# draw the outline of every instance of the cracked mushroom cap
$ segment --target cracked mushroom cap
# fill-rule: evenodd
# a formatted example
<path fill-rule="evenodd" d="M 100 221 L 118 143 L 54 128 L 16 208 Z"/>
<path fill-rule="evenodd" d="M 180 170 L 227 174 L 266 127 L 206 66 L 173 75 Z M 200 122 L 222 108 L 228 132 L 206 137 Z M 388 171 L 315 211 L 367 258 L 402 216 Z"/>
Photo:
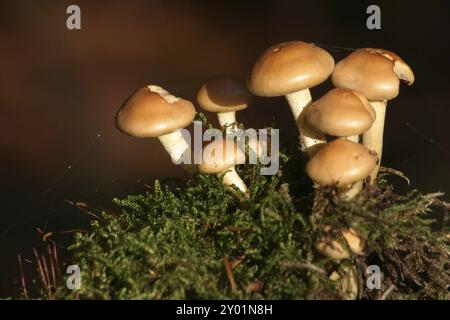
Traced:
<path fill-rule="evenodd" d="M 400 80 L 405 81 L 409 86 L 414 83 L 415 77 L 411 68 L 396 54 L 387 50 L 372 48 L 363 48 L 355 51 L 345 58 L 336 64 L 332 77 L 333 84 L 337 87 L 346 88 L 358 91 L 365 95 L 369 100 L 376 101 L 390 100 L 398 96 L 399 90 Z"/>
<path fill-rule="evenodd" d="M 204 85 L 200 89 L 197 95 L 197 102 L 201 108 L 207 111 L 217 113 L 221 113 L 235 111 L 239 111 L 247 108 L 247 106 L 251 99 L 251 95 L 246 86 L 241 81 L 234 77 L 230 76 L 216 76 L 206 81 Z"/>
<path fill-rule="evenodd" d="M 306 167 L 306 171 L 309 177 L 314 181 L 322 185 L 336 185 L 339 187 L 344 187 L 364 179 L 370 175 L 371 171 L 375 168 L 377 161 L 376 153 L 357 143 L 342 139 L 336 139 L 326 145 L 317 152 L 309 161 Z"/>
<path fill-rule="evenodd" d="M 376 112 L 365 97 L 358 92 L 348 89 L 337 88 L 330 91 L 315 102 L 307 114 L 307 121 L 313 126 L 322 132 L 329 135 L 340 137 L 345 137 L 362 134 L 370 128 L 375 120 L 376 116 Z"/>
<path fill-rule="evenodd" d="M 202 163 L 198 165 L 199 172 L 209 174 L 218 174 L 224 172 L 238 164 L 241 164 L 245 162 L 245 154 L 243 150 L 239 148 L 233 139 L 224 139 L 220 138 L 222 139 L 217 139 L 210 143 L 203 149 L 202 156 Z"/>
<path fill-rule="evenodd" d="M 149 137 L 158 137 L 172 132 L 178 129 L 181 129 L 191 124 L 196 114 L 193 104 L 189 101 L 172 95 L 164 89 L 158 86 L 152 85 L 148 85 L 137 90 L 125 103 L 120 109 L 116 116 L 116 123 L 119 129 L 124 133 L 134 137 L 144 138 Z"/>
<path fill-rule="evenodd" d="M 259 58 L 254 66 L 248 81 L 248 86 L 251 92 L 257 96 L 270 97 L 281 96 L 316 86 L 326 80 L 332 73 L 334 66 L 334 59 L 328 52 L 312 44 L 299 41 L 293 41 L 275 45 L 267 49 Z"/>

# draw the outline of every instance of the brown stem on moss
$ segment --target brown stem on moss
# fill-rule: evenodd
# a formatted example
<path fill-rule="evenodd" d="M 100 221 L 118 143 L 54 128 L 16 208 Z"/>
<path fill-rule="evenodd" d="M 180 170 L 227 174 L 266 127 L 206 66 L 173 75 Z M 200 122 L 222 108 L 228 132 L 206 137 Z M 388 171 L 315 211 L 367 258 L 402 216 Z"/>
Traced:
<path fill-rule="evenodd" d="M 22 291 L 24 296 L 25 301 L 26 300 L 29 300 L 28 291 L 26 285 L 26 283 L 24 271 L 22 258 L 20 254 L 18 256 L 18 261 L 21 278 Z"/>
<path fill-rule="evenodd" d="M 36 268 L 43 286 L 47 289 L 48 287 L 44 273 L 43 267 L 38 253 L 36 249 L 34 248 L 33 247 L 33 251 L 36 261 L 37 265 Z M 48 293 L 47 291 L 47 295 L 48 297 Z"/>
<path fill-rule="evenodd" d="M 55 267 L 55 263 L 53 259 L 53 256 L 52 249 L 51 245 L 48 245 L 47 247 L 49 258 L 51 274 L 53 287 L 56 289 L 56 276 Z"/>
<path fill-rule="evenodd" d="M 227 257 L 225 256 L 224 255 L 223 261 L 227 276 L 229 282 L 232 290 L 233 291 L 237 290 L 237 286 L 232 270 L 232 268 Z"/>
<path fill-rule="evenodd" d="M 50 276 L 47 263 L 46 261 L 46 257 L 43 255 L 41 255 L 42 263 L 44 271 L 44 273 L 46 281 L 46 287 L 48 299 L 51 300 L 52 298 L 52 293 L 50 280 Z"/>

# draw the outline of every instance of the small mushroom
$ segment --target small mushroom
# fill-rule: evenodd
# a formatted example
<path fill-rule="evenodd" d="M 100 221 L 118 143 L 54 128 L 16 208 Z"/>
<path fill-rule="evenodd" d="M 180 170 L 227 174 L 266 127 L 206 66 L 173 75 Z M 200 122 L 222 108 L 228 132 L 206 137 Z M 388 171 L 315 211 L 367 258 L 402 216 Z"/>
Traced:
<path fill-rule="evenodd" d="M 241 164 L 245 162 L 245 152 L 239 148 L 233 139 L 221 138 L 215 140 L 207 145 L 203 150 L 202 155 L 202 161 L 198 166 L 199 172 L 206 174 L 216 174 L 219 176 L 223 175 L 222 182 L 225 186 L 229 187 L 234 186 L 246 195 L 248 193 L 248 189 L 244 182 L 237 173 L 235 167 L 236 164 Z M 233 188 L 229 188 L 233 192 Z"/>
<path fill-rule="evenodd" d="M 360 93 L 349 89 L 336 88 L 328 92 L 314 103 L 307 114 L 307 121 L 315 128 L 328 135 L 345 138 L 358 144 L 359 140 L 359 135 L 369 130 L 375 120 L 376 116 L 375 111 L 364 96 Z"/>
<path fill-rule="evenodd" d="M 200 107 L 205 110 L 210 112 L 217 113 L 219 122 L 222 128 L 226 128 L 226 133 L 231 133 L 237 126 L 235 112 L 246 109 L 251 99 L 251 95 L 246 86 L 241 81 L 234 77 L 230 76 L 216 76 L 206 81 L 204 85 L 199 89 L 197 96 L 197 101 Z"/>
<path fill-rule="evenodd" d="M 180 130 L 192 123 L 196 113 L 195 109 L 190 101 L 180 98 L 174 96 L 164 89 L 155 85 L 148 85 L 137 90 L 125 103 L 120 109 L 116 116 L 116 123 L 118 128 L 124 133 L 131 136 L 141 138 L 158 138 L 161 143 L 172 159 L 176 163 L 181 163 L 186 152 L 191 152 L 190 147 L 184 138 Z M 194 166 L 186 165 L 182 167 L 190 173 L 194 171 Z"/>
<path fill-rule="evenodd" d="M 339 290 L 342 294 L 342 297 L 346 300 L 354 300 L 358 297 L 359 287 L 358 283 L 358 279 L 355 267 L 350 265 L 344 265 L 339 272 L 333 271 L 329 278 L 332 281 L 339 281 Z"/>
<path fill-rule="evenodd" d="M 251 92 L 257 96 L 268 97 L 285 96 L 289 104 L 300 134 L 300 144 L 303 151 L 311 154 L 313 148 L 316 144 L 325 143 L 325 138 L 322 133 L 314 131 L 305 124 L 305 114 L 304 110 L 310 106 L 312 99 L 309 89 L 318 85 L 326 80 L 332 73 L 334 66 L 334 61 L 331 55 L 324 50 L 312 44 L 299 41 L 293 41 L 275 45 L 267 49 L 259 58 L 254 66 L 248 81 L 248 86 Z"/>
<path fill-rule="evenodd" d="M 334 71 L 332 75 L 332 82 L 336 87 L 352 89 L 361 92 L 369 101 L 376 113 L 376 119 L 371 128 L 363 134 L 362 140 L 364 145 L 371 150 L 375 151 L 379 158 L 379 162 L 371 174 L 371 180 L 374 181 L 378 173 L 382 155 L 384 127 L 387 101 L 397 97 L 399 93 L 400 80 L 405 81 L 409 86 L 414 83 L 415 77 L 411 68 L 396 54 L 387 50 L 370 48 L 363 48 L 355 51 L 345 58 L 337 63 Z"/>
<path fill-rule="evenodd" d="M 308 162 L 306 166 L 306 172 L 311 179 L 316 183 L 322 185 L 335 185 L 345 199 L 351 199 L 360 191 L 357 189 L 352 189 L 352 186 L 368 177 L 376 165 L 377 161 L 376 153 L 357 143 L 342 139 L 336 139 L 327 144 L 316 153 Z"/>
<path fill-rule="evenodd" d="M 333 260 L 338 261 L 350 258 L 350 253 L 346 246 L 343 246 L 340 241 L 333 239 L 327 236 L 321 238 L 317 240 L 316 245 L 316 249 L 321 253 Z M 350 229 L 340 231 L 342 238 L 347 244 L 349 249 L 356 255 L 362 255 L 364 250 L 365 245 L 364 241 L 353 228 L 348 228 Z M 331 227 L 327 226 L 324 231 L 328 231 L 331 230 Z"/>

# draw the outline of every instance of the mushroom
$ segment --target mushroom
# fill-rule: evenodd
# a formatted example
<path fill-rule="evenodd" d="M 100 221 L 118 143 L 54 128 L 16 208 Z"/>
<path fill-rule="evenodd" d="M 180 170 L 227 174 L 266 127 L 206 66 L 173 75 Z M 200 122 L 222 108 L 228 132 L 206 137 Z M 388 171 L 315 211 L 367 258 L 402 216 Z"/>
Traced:
<path fill-rule="evenodd" d="M 243 194 L 248 194 L 248 189 L 244 182 L 237 173 L 235 167 L 236 164 L 241 164 L 245 162 L 245 152 L 237 146 L 236 142 L 233 139 L 222 138 L 216 139 L 205 147 L 202 152 L 202 161 L 198 166 L 199 172 L 206 174 L 217 174 L 218 176 L 222 176 L 222 183 L 232 191 L 234 191 L 232 187 L 233 186 L 240 190 Z"/>
<path fill-rule="evenodd" d="M 337 139 L 327 144 L 316 153 L 308 162 L 306 166 L 306 172 L 311 179 L 316 183 L 322 185 L 335 185 L 341 193 L 344 199 L 351 199 L 359 192 L 359 188 L 352 188 L 354 185 L 368 177 L 377 164 L 377 157 L 375 153 L 360 144 L 343 139 Z"/>
<path fill-rule="evenodd" d="M 337 87 L 346 88 L 358 91 L 365 95 L 375 110 L 376 114 L 376 120 L 370 129 L 364 133 L 362 139 L 365 146 L 371 150 L 375 151 L 379 157 L 377 165 L 371 174 L 371 181 L 373 182 L 377 176 L 382 155 L 383 141 L 383 135 L 387 101 L 397 97 L 399 93 L 400 80 L 405 81 L 409 86 L 414 83 L 415 77 L 411 68 L 396 54 L 387 50 L 370 48 L 363 48 L 355 51 L 345 58 L 336 64 L 335 70 L 332 75 L 332 82 Z"/>
<path fill-rule="evenodd" d="M 210 112 L 217 113 L 219 122 L 222 128 L 226 128 L 226 133 L 231 133 L 237 126 L 235 112 L 246 109 L 251 99 L 251 95 L 246 86 L 241 81 L 234 77 L 230 76 L 216 76 L 206 81 L 204 85 L 199 89 L 197 96 L 197 101 L 200 107 L 205 110 Z"/>
<path fill-rule="evenodd" d="M 355 267 L 350 265 L 344 265 L 339 272 L 333 271 L 329 278 L 332 281 L 339 281 L 339 289 L 342 293 L 342 297 L 346 300 L 355 300 L 358 296 L 359 289 L 357 273 Z"/>
<path fill-rule="evenodd" d="M 364 96 L 360 93 L 349 89 L 336 88 L 328 92 L 314 103 L 307 114 L 307 122 L 322 132 L 328 135 L 345 138 L 348 140 L 359 143 L 359 135 L 367 131 L 372 125 L 376 117 L 375 111 Z"/>
<path fill-rule="evenodd" d="M 318 239 L 315 246 L 318 251 L 333 260 L 338 261 L 350 258 L 350 253 L 346 246 L 343 246 L 340 241 L 333 239 L 329 236 L 325 236 Z M 343 239 L 346 243 L 351 252 L 357 255 L 362 255 L 365 247 L 365 242 L 353 228 L 348 228 L 350 229 L 342 230 L 339 232 Z M 331 226 L 327 226 L 325 229 L 326 232 L 331 230 Z"/>
<path fill-rule="evenodd" d="M 180 129 L 182 129 L 192 123 L 196 113 L 194 106 L 190 101 L 180 98 L 174 96 L 164 89 L 155 85 L 149 85 L 141 88 L 132 95 L 119 110 L 116 116 L 116 123 L 118 128 L 124 133 L 133 137 L 144 138 L 157 137 L 165 149 L 171 157 L 174 163 L 181 163 L 186 155 L 185 153 L 191 151 L 189 145 L 184 138 Z M 184 164 L 183 168 L 190 173 L 194 173 L 194 166 Z"/>
<path fill-rule="evenodd" d="M 254 66 L 248 81 L 248 86 L 251 92 L 258 96 L 268 97 L 285 96 L 289 104 L 300 134 L 300 145 L 303 151 L 311 154 L 313 151 L 312 147 L 321 143 L 325 143 L 325 138 L 322 133 L 316 132 L 306 126 L 304 119 L 304 110 L 308 108 L 312 100 L 309 89 L 322 83 L 329 77 L 333 70 L 334 66 L 334 61 L 331 55 L 324 50 L 312 44 L 299 41 L 293 41 L 275 45 L 267 49 L 259 58 Z"/>

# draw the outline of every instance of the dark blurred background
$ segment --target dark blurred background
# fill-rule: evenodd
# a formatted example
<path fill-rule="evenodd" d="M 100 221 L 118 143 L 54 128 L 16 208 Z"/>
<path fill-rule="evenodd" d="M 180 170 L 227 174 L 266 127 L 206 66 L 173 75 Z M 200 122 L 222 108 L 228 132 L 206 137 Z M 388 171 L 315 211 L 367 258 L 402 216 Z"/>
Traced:
<path fill-rule="evenodd" d="M 1 155 L 0 268 L 0 297 L 17 293 L 17 252 L 31 259 L 31 248 L 41 243 L 35 228 L 53 231 L 86 228 L 88 217 L 63 200 L 80 201 L 99 206 L 110 206 L 111 199 L 132 192 L 142 192 L 154 178 L 180 177 L 184 173 L 172 164 L 168 156 L 155 139 L 133 139 L 118 132 L 114 125 L 114 113 L 129 94 L 143 84 L 159 84 L 179 96 L 194 100 L 197 90 L 205 79 L 215 74 L 233 74 L 244 80 L 257 56 L 270 45 L 290 40 L 302 40 L 322 44 L 339 60 L 350 52 L 343 48 L 382 47 L 398 53 L 415 71 L 417 81 L 412 88 L 402 85 L 399 97 L 389 103 L 385 137 L 384 165 L 403 171 L 411 180 L 413 188 L 419 188 L 422 192 L 449 191 L 449 75 L 450 71 L 448 38 L 450 1 L 409 2 L 405 1 L 232 1 L 120 1 L 2 0 L 0 6 L 0 151 Z M 274 123 L 285 132 L 295 134 L 296 130 L 286 103 L 282 98 L 256 100 L 251 108 L 238 114 L 239 120 L 254 128 Z M 71 3 L 81 6 L 82 31 L 69 31 L 66 27 L 66 9 Z M 373 31 L 366 29 L 366 9 L 369 4 L 378 4 L 381 8 L 382 29 Z M 316 99 L 332 87 L 329 82 L 311 91 Z"/>

